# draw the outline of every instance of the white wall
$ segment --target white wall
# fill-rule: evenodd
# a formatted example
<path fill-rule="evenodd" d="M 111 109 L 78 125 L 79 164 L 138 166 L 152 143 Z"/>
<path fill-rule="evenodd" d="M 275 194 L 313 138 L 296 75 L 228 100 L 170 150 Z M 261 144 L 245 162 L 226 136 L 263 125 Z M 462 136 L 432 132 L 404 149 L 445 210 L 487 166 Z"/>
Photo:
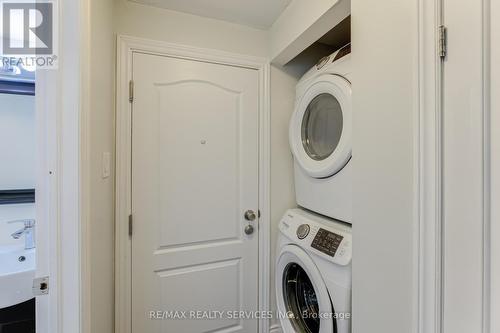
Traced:
<path fill-rule="evenodd" d="M 417 105 L 417 73 L 415 69 L 418 52 L 417 47 L 417 0 L 403 0 L 369 1 L 358 0 L 352 2 L 353 108 L 353 165 L 354 169 L 353 238 L 355 243 L 353 249 L 353 333 L 390 333 L 415 332 L 416 323 L 415 319 L 416 301 L 414 289 L 418 273 L 416 265 L 414 237 L 417 230 L 414 216 L 416 188 L 414 183 L 415 163 L 414 131 L 417 125 L 415 114 Z"/>
<path fill-rule="evenodd" d="M 116 32 L 120 34 L 199 47 L 208 48 L 250 55 L 267 57 L 268 53 L 267 44 L 267 32 L 262 30 L 252 28 L 222 21 L 139 4 L 123 0 L 115 0 L 114 15 L 116 22 Z"/>
<path fill-rule="evenodd" d="M 112 165 L 114 165 L 114 104 L 115 56 L 114 15 L 113 0 L 90 0 L 90 26 L 89 55 L 90 69 L 88 78 L 90 82 L 88 94 L 88 123 L 90 134 L 88 152 L 89 182 L 89 213 L 88 220 L 90 224 L 89 233 L 91 245 L 87 252 L 89 256 L 90 268 L 90 322 L 87 326 L 91 333 L 112 333 L 114 329 L 114 167 L 109 178 L 102 179 L 102 154 L 110 151 L 112 158 Z"/>
<path fill-rule="evenodd" d="M 35 126 L 35 113 L 34 96 L 29 96 L 6 94 L 0 94 L 0 190 L 11 189 L 28 189 L 35 188 L 35 159 L 36 155 Z M 17 204 L 15 205 L 0 205 L 0 245 L 8 245 L 23 244 L 24 240 L 22 237 L 16 241 L 9 235 L 21 228 L 21 224 L 7 224 L 6 221 L 31 218 L 35 217 L 34 204 Z"/>
<path fill-rule="evenodd" d="M 288 133 L 289 121 L 294 109 L 295 93 L 295 87 L 298 80 L 294 75 L 290 74 L 289 69 L 284 69 L 283 67 L 271 66 L 271 179 L 271 253 L 270 300 L 270 310 L 277 311 L 276 301 L 275 278 L 276 244 L 278 233 L 278 224 L 285 211 L 290 208 L 296 207 L 294 189 L 293 158 L 289 148 Z M 279 320 L 275 318 L 271 321 L 271 325 L 277 325 Z"/>

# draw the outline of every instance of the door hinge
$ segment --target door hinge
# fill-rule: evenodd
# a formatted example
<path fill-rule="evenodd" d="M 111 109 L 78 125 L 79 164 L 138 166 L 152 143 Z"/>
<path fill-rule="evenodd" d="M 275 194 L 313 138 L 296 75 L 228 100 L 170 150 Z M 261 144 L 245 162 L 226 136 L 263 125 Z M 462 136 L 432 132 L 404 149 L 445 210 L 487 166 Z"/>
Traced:
<path fill-rule="evenodd" d="M 128 220 L 128 233 L 131 238 L 132 235 L 133 219 L 132 214 L 130 214 Z"/>
<path fill-rule="evenodd" d="M 444 60 L 446 58 L 447 54 L 447 30 L 446 26 L 442 25 L 440 25 L 439 28 L 439 44 L 438 49 L 439 47 L 438 54 L 439 52 L 439 57 Z"/>
<path fill-rule="evenodd" d="M 129 82 L 129 101 L 131 104 L 134 100 L 134 82 L 135 81 L 131 80 Z"/>
<path fill-rule="evenodd" d="M 33 279 L 33 283 L 32 290 L 34 296 L 48 295 L 49 291 L 49 278 L 50 277 L 46 276 L 45 277 L 37 278 Z"/>

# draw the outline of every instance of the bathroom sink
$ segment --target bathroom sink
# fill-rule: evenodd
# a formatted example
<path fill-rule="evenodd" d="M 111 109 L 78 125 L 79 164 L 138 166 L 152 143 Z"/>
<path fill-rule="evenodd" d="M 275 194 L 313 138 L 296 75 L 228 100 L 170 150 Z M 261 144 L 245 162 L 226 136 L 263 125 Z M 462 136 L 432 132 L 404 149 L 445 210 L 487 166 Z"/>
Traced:
<path fill-rule="evenodd" d="M 35 249 L 25 250 L 24 247 L 14 246 L 0 246 L 0 308 L 8 307 L 28 300 L 34 297 L 32 293 L 32 286 L 35 273 Z"/>

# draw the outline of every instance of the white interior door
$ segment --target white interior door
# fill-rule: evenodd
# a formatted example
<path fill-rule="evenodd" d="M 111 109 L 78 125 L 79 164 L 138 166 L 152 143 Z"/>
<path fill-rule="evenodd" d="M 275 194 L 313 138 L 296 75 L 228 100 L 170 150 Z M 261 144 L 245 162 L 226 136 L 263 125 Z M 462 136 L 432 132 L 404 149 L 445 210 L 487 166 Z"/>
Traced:
<path fill-rule="evenodd" d="M 132 248 L 132 332 L 257 332 L 257 320 L 245 319 L 231 311 L 256 311 L 258 302 L 258 233 L 245 234 L 245 226 L 252 225 L 257 231 L 257 220 L 250 222 L 243 216 L 247 210 L 258 211 L 258 113 L 259 99 L 258 74 L 256 70 L 184 59 L 139 53 L 133 53 L 134 100 L 132 108 L 132 203 L 133 225 Z"/>

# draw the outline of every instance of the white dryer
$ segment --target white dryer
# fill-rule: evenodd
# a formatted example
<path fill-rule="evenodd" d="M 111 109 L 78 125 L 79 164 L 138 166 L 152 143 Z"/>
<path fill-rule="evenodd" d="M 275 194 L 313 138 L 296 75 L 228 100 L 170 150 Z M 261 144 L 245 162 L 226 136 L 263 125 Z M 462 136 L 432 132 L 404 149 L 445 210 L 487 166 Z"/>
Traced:
<path fill-rule="evenodd" d="M 290 122 L 289 136 L 290 147 L 294 157 L 295 187 L 297 204 L 302 207 L 341 221 L 352 223 L 352 195 L 351 162 L 352 144 L 351 137 L 352 117 L 350 73 L 351 69 L 350 56 L 350 44 L 327 57 L 323 58 L 317 65 L 306 73 L 297 85 L 295 109 Z"/>
<path fill-rule="evenodd" d="M 349 333 L 351 329 L 351 276 L 352 240 L 350 226 L 298 209 L 294 209 L 286 212 L 279 224 L 280 233 L 278 240 L 275 284 L 277 299 L 278 313 L 284 333 Z"/>

